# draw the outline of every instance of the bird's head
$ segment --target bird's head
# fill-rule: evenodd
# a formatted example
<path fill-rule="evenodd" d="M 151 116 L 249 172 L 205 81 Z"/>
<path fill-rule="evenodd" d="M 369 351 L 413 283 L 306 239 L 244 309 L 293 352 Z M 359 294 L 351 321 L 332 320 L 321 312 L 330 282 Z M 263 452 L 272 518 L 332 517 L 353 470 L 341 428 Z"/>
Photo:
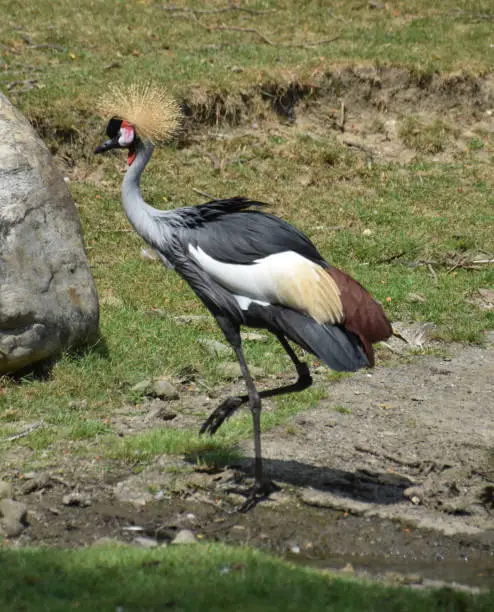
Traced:
<path fill-rule="evenodd" d="M 129 165 L 133 162 L 138 144 L 143 140 L 159 143 L 168 140 L 177 133 L 180 127 L 182 114 L 179 105 L 162 89 L 153 83 L 144 85 L 133 85 L 129 87 L 113 87 L 100 99 L 98 110 L 101 116 L 109 118 L 106 132 L 109 139 L 95 149 L 95 153 L 100 153 L 113 149 L 128 149 L 128 161 Z"/>
<path fill-rule="evenodd" d="M 107 126 L 106 133 L 109 139 L 97 147 L 94 152 L 97 154 L 105 152 L 115 148 L 128 149 L 128 164 L 131 165 L 135 158 L 136 151 L 135 151 L 138 138 L 136 135 L 136 130 L 134 125 L 127 121 L 118 119 L 114 117 L 115 118 L 110 119 Z"/>

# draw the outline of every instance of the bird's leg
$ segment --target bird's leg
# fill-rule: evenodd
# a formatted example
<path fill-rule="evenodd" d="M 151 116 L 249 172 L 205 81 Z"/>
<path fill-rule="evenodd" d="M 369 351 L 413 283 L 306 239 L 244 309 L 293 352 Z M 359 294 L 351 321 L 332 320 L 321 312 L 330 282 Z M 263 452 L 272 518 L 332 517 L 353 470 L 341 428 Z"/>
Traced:
<path fill-rule="evenodd" d="M 253 507 L 261 498 L 269 493 L 272 487 L 271 482 L 264 479 L 261 446 L 261 425 L 260 421 L 261 409 L 261 398 L 250 373 L 240 344 L 234 348 L 240 365 L 242 375 L 245 381 L 247 389 L 249 406 L 252 414 L 253 422 L 254 450 L 254 472 L 255 484 L 246 502 L 240 507 L 240 511 L 246 511 Z"/>
<path fill-rule="evenodd" d="M 304 390 L 312 385 L 312 379 L 307 364 L 300 361 L 288 342 L 282 334 L 277 334 L 278 339 L 296 367 L 298 378 L 295 383 L 274 389 L 261 391 L 259 394 L 260 398 L 266 398 Z M 217 431 L 224 421 L 230 417 L 238 408 L 249 400 L 248 395 L 230 397 L 220 404 L 202 425 L 200 433 L 208 432 L 212 435 Z"/>

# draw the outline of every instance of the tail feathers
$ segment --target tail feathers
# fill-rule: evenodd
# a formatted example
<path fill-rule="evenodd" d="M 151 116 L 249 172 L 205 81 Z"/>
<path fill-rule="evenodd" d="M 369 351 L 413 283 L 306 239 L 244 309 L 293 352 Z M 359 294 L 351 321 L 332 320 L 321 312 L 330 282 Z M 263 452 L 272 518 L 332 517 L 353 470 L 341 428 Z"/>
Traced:
<path fill-rule="evenodd" d="M 370 364 L 363 348 L 356 335 L 340 326 L 329 324 L 320 324 L 308 316 L 293 310 L 279 306 L 266 307 L 251 305 L 248 312 L 248 324 L 265 327 L 276 333 L 281 333 L 304 349 L 317 357 L 335 371 L 355 371 Z"/>
<path fill-rule="evenodd" d="M 374 353 L 372 344 L 388 338 L 392 335 L 392 328 L 382 308 L 358 282 L 337 268 L 330 267 L 326 269 L 334 279 L 340 291 L 344 314 L 344 328 L 358 336 L 365 350 L 370 366 L 374 366 Z"/>

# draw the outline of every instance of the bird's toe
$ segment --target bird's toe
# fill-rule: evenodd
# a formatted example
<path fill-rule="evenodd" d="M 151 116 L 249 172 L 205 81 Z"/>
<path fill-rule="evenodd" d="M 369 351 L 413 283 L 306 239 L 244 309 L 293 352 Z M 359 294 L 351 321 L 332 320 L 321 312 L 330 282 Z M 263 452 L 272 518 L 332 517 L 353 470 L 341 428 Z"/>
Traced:
<path fill-rule="evenodd" d="M 237 396 L 233 396 L 228 398 L 218 406 L 203 424 L 200 430 L 200 434 L 206 433 L 206 432 L 212 435 L 217 431 L 224 421 L 230 417 L 245 401 L 244 398 Z"/>

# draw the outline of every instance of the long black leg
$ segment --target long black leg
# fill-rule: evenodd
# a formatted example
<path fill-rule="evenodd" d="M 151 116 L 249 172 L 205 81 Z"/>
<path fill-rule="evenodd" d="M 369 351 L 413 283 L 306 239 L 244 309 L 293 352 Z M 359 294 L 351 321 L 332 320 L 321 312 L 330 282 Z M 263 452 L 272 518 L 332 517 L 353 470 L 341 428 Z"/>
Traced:
<path fill-rule="evenodd" d="M 260 398 L 265 398 L 301 391 L 311 386 L 312 380 L 307 364 L 300 361 L 288 342 L 283 335 L 277 334 L 278 339 L 296 367 L 298 378 L 296 382 L 292 384 L 270 390 L 266 390 L 259 392 Z M 212 435 L 217 431 L 224 421 L 230 417 L 240 406 L 249 401 L 249 395 L 242 395 L 228 398 L 218 406 L 203 424 L 200 430 L 201 434 L 207 432 Z"/>

